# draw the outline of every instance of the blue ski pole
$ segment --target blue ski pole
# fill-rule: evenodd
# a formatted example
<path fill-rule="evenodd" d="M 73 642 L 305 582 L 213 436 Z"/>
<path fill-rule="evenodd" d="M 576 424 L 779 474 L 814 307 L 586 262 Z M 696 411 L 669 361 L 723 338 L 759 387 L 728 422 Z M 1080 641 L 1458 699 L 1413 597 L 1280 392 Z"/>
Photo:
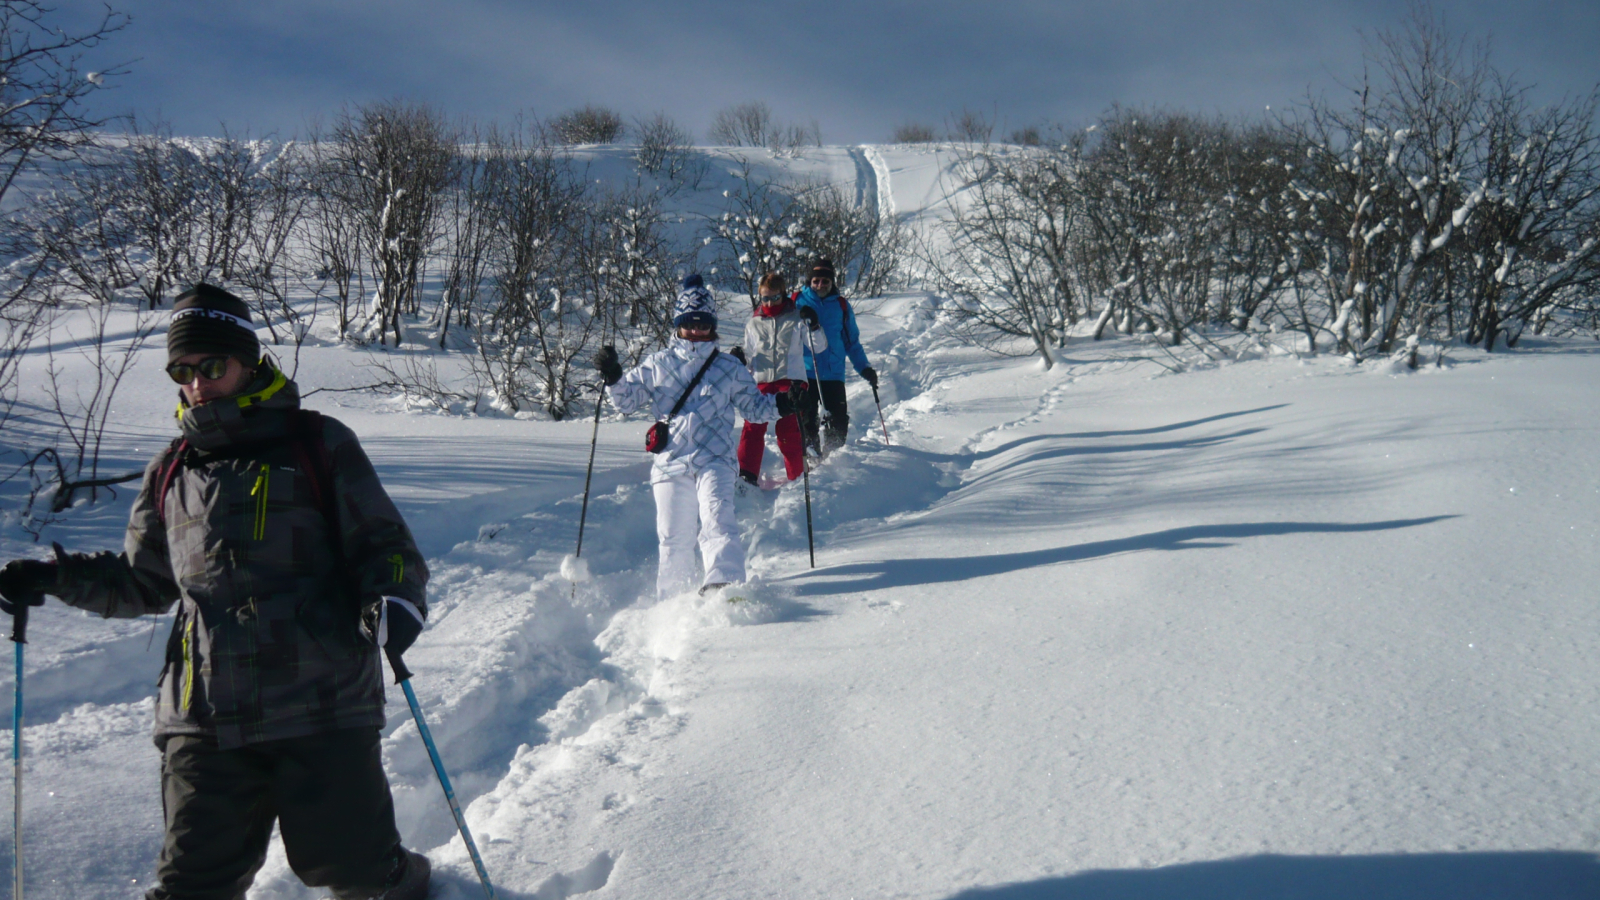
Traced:
<path fill-rule="evenodd" d="M 14 773 L 14 888 L 13 897 L 17 900 L 23 899 L 22 813 L 22 732 L 23 710 L 23 675 L 25 635 L 29 605 L 24 599 L 16 603 L 13 619 L 13 629 L 10 639 L 14 642 L 15 658 L 15 686 L 13 712 L 13 742 L 12 753 Z"/>
<path fill-rule="evenodd" d="M 484 889 L 488 900 L 496 900 L 496 894 L 458 802 L 415 694 L 409 682 L 412 674 L 404 665 L 400 656 L 396 654 L 387 654 L 397 682 L 401 685 L 419 731 L 450 808 Z"/>

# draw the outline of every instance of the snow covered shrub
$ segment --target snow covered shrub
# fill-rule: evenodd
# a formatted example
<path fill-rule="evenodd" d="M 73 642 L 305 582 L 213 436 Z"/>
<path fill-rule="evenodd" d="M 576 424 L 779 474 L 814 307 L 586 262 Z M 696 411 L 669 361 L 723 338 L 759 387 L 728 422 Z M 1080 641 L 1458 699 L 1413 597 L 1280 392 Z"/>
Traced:
<path fill-rule="evenodd" d="M 332 201 L 352 233 L 374 284 L 361 337 L 382 342 L 391 333 L 397 346 L 401 343 L 400 315 L 416 313 L 420 307 L 420 280 L 423 264 L 442 233 L 444 200 L 453 179 L 458 158 L 456 137 L 447 127 L 440 112 L 424 105 L 384 102 L 344 110 L 336 120 L 322 153 L 318 174 L 327 180 L 320 197 Z"/>
<path fill-rule="evenodd" d="M 1413 335 L 1463 339 L 1492 350 L 1498 341 L 1512 346 L 1530 324 L 1537 331 L 1580 308 L 1595 292 L 1600 245 L 1595 236 L 1600 214 L 1600 137 L 1595 133 L 1596 94 L 1533 109 L 1522 86 L 1490 64 L 1487 45 L 1467 46 L 1425 8 L 1414 8 L 1403 30 L 1380 33 L 1366 44 L 1364 76 L 1350 88 L 1348 107 L 1314 97 L 1282 124 L 1303 150 L 1294 162 L 1292 227 L 1315 276 L 1316 301 L 1296 310 L 1295 326 L 1357 358 L 1393 353 Z"/>

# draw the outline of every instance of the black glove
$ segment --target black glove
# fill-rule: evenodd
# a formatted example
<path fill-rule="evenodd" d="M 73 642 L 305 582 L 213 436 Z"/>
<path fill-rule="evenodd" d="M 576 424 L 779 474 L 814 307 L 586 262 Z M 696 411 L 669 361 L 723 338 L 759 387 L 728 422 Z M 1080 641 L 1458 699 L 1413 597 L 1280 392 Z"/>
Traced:
<path fill-rule="evenodd" d="M 9 615 L 15 616 L 19 606 L 42 606 L 44 602 L 44 593 L 57 585 L 58 568 L 56 563 L 29 559 L 17 559 L 9 562 L 0 568 L 0 610 Z"/>
<path fill-rule="evenodd" d="M 779 392 L 773 395 L 780 419 L 795 414 L 798 410 L 797 395 L 789 392 Z"/>
<path fill-rule="evenodd" d="M 593 359 L 594 366 L 599 372 L 605 385 L 610 386 L 615 384 L 622 378 L 623 372 L 616 350 L 613 345 L 608 344 L 601 347 Z"/>
<path fill-rule="evenodd" d="M 809 389 L 809 382 L 804 380 L 790 380 L 788 384 L 788 392 L 797 403 L 800 397 Z"/>
<path fill-rule="evenodd" d="M 859 373 L 863 379 L 867 381 L 873 388 L 877 388 L 879 382 L 878 375 L 875 370 L 870 366 L 863 369 Z"/>
<path fill-rule="evenodd" d="M 363 607 L 361 617 L 361 631 L 364 637 L 383 649 L 392 657 L 399 657 L 415 642 L 423 628 L 425 614 L 411 601 L 395 597 L 382 597 L 371 601 Z"/>
<path fill-rule="evenodd" d="M 820 322 L 816 310 L 808 306 L 801 306 L 797 308 L 798 314 L 806 321 L 810 329 L 814 331 L 820 329 Z"/>
<path fill-rule="evenodd" d="M 748 366 L 748 361 L 742 346 L 736 345 L 730 349 L 729 354 L 738 360 L 742 364 Z"/>

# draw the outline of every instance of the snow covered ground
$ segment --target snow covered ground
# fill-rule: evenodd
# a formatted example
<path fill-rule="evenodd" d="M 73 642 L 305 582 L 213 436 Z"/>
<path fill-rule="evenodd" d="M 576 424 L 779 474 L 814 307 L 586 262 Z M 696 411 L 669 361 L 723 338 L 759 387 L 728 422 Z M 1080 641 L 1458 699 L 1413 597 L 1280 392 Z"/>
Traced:
<path fill-rule="evenodd" d="M 1158 898 L 1591 898 L 1600 895 L 1600 704 L 1596 545 L 1600 532 L 1600 345 L 1538 342 L 1507 354 L 1451 349 L 1442 365 L 1416 371 L 1267 352 L 1166 373 L 1136 340 L 1073 343 L 1049 372 L 1034 360 L 996 359 L 947 340 L 930 297 L 909 293 L 862 319 L 870 357 L 883 375 L 885 443 L 870 391 L 852 379 L 852 439 L 810 481 L 818 567 L 808 568 L 804 501 L 799 484 L 739 500 L 755 580 L 739 596 L 653 600 L 654 538 L 642 421 L 604 421 L 583 550 L 593 577 L 575 585 L 558 571 L 575 540 L 591 423 L 446 416 L 363 394 L 318 394 L 308 403 L 353 426 L 415 529 L 433 571 L 429 628 L 406 660 L 499 895 L 510 898 Z M 158 759 L 147 730 L 166 622 L 105 622 L 52 603 L 34 615 L 28 649 L 24 843 L 29 898 L 136 897 L 150 879 L 160 834 Z M 394 690 L 385 753 L 406 840 L 435 860 L 437 899 L 482 896 L 402 697 Z M 171 392 L 150 349 L 118 398 L 110 469 L 135 466 L 168 440 Z M 937 154 L 877 147 L 865 159 L 895 211 L 912 216 L 936 192 Z M 79 550 L 119 546 L 129 495 L 75 511 L 44 535 Z M 306 386 L 345 383 L 352 350 L 308 347 L 299 376 Z M 309 899 L 276 849 L 250 897 Z M 46 553 L 8 525 L 0 556 Z M 859 160 L 842 150 L 824 163 L 861 179 Z"/>

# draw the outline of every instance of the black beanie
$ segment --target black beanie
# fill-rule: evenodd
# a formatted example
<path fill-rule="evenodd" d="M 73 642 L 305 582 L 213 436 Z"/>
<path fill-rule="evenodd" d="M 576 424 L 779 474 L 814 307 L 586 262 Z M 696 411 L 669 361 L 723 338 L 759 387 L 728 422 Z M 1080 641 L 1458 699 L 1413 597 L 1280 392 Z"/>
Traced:
<path fill-rule="evenodd" d="M 250 318 L 248 307 L 240 298 L 220 288 L 201 282 L 179 295 L 174 304 L 167 342 L 169 364 L 186 355 L 198 353 L 211 353 L 236 357 L 247 365 L 253 365 L 260 359 L 260 345 Z"/>
<path fill-rule="evenodd" d="M 810 277 L 825 277 L 831 280 L 835 280 L 835 269 L 830 259 L 825 257 L 819 257 L 812 265 L 810 273 Z"/>

